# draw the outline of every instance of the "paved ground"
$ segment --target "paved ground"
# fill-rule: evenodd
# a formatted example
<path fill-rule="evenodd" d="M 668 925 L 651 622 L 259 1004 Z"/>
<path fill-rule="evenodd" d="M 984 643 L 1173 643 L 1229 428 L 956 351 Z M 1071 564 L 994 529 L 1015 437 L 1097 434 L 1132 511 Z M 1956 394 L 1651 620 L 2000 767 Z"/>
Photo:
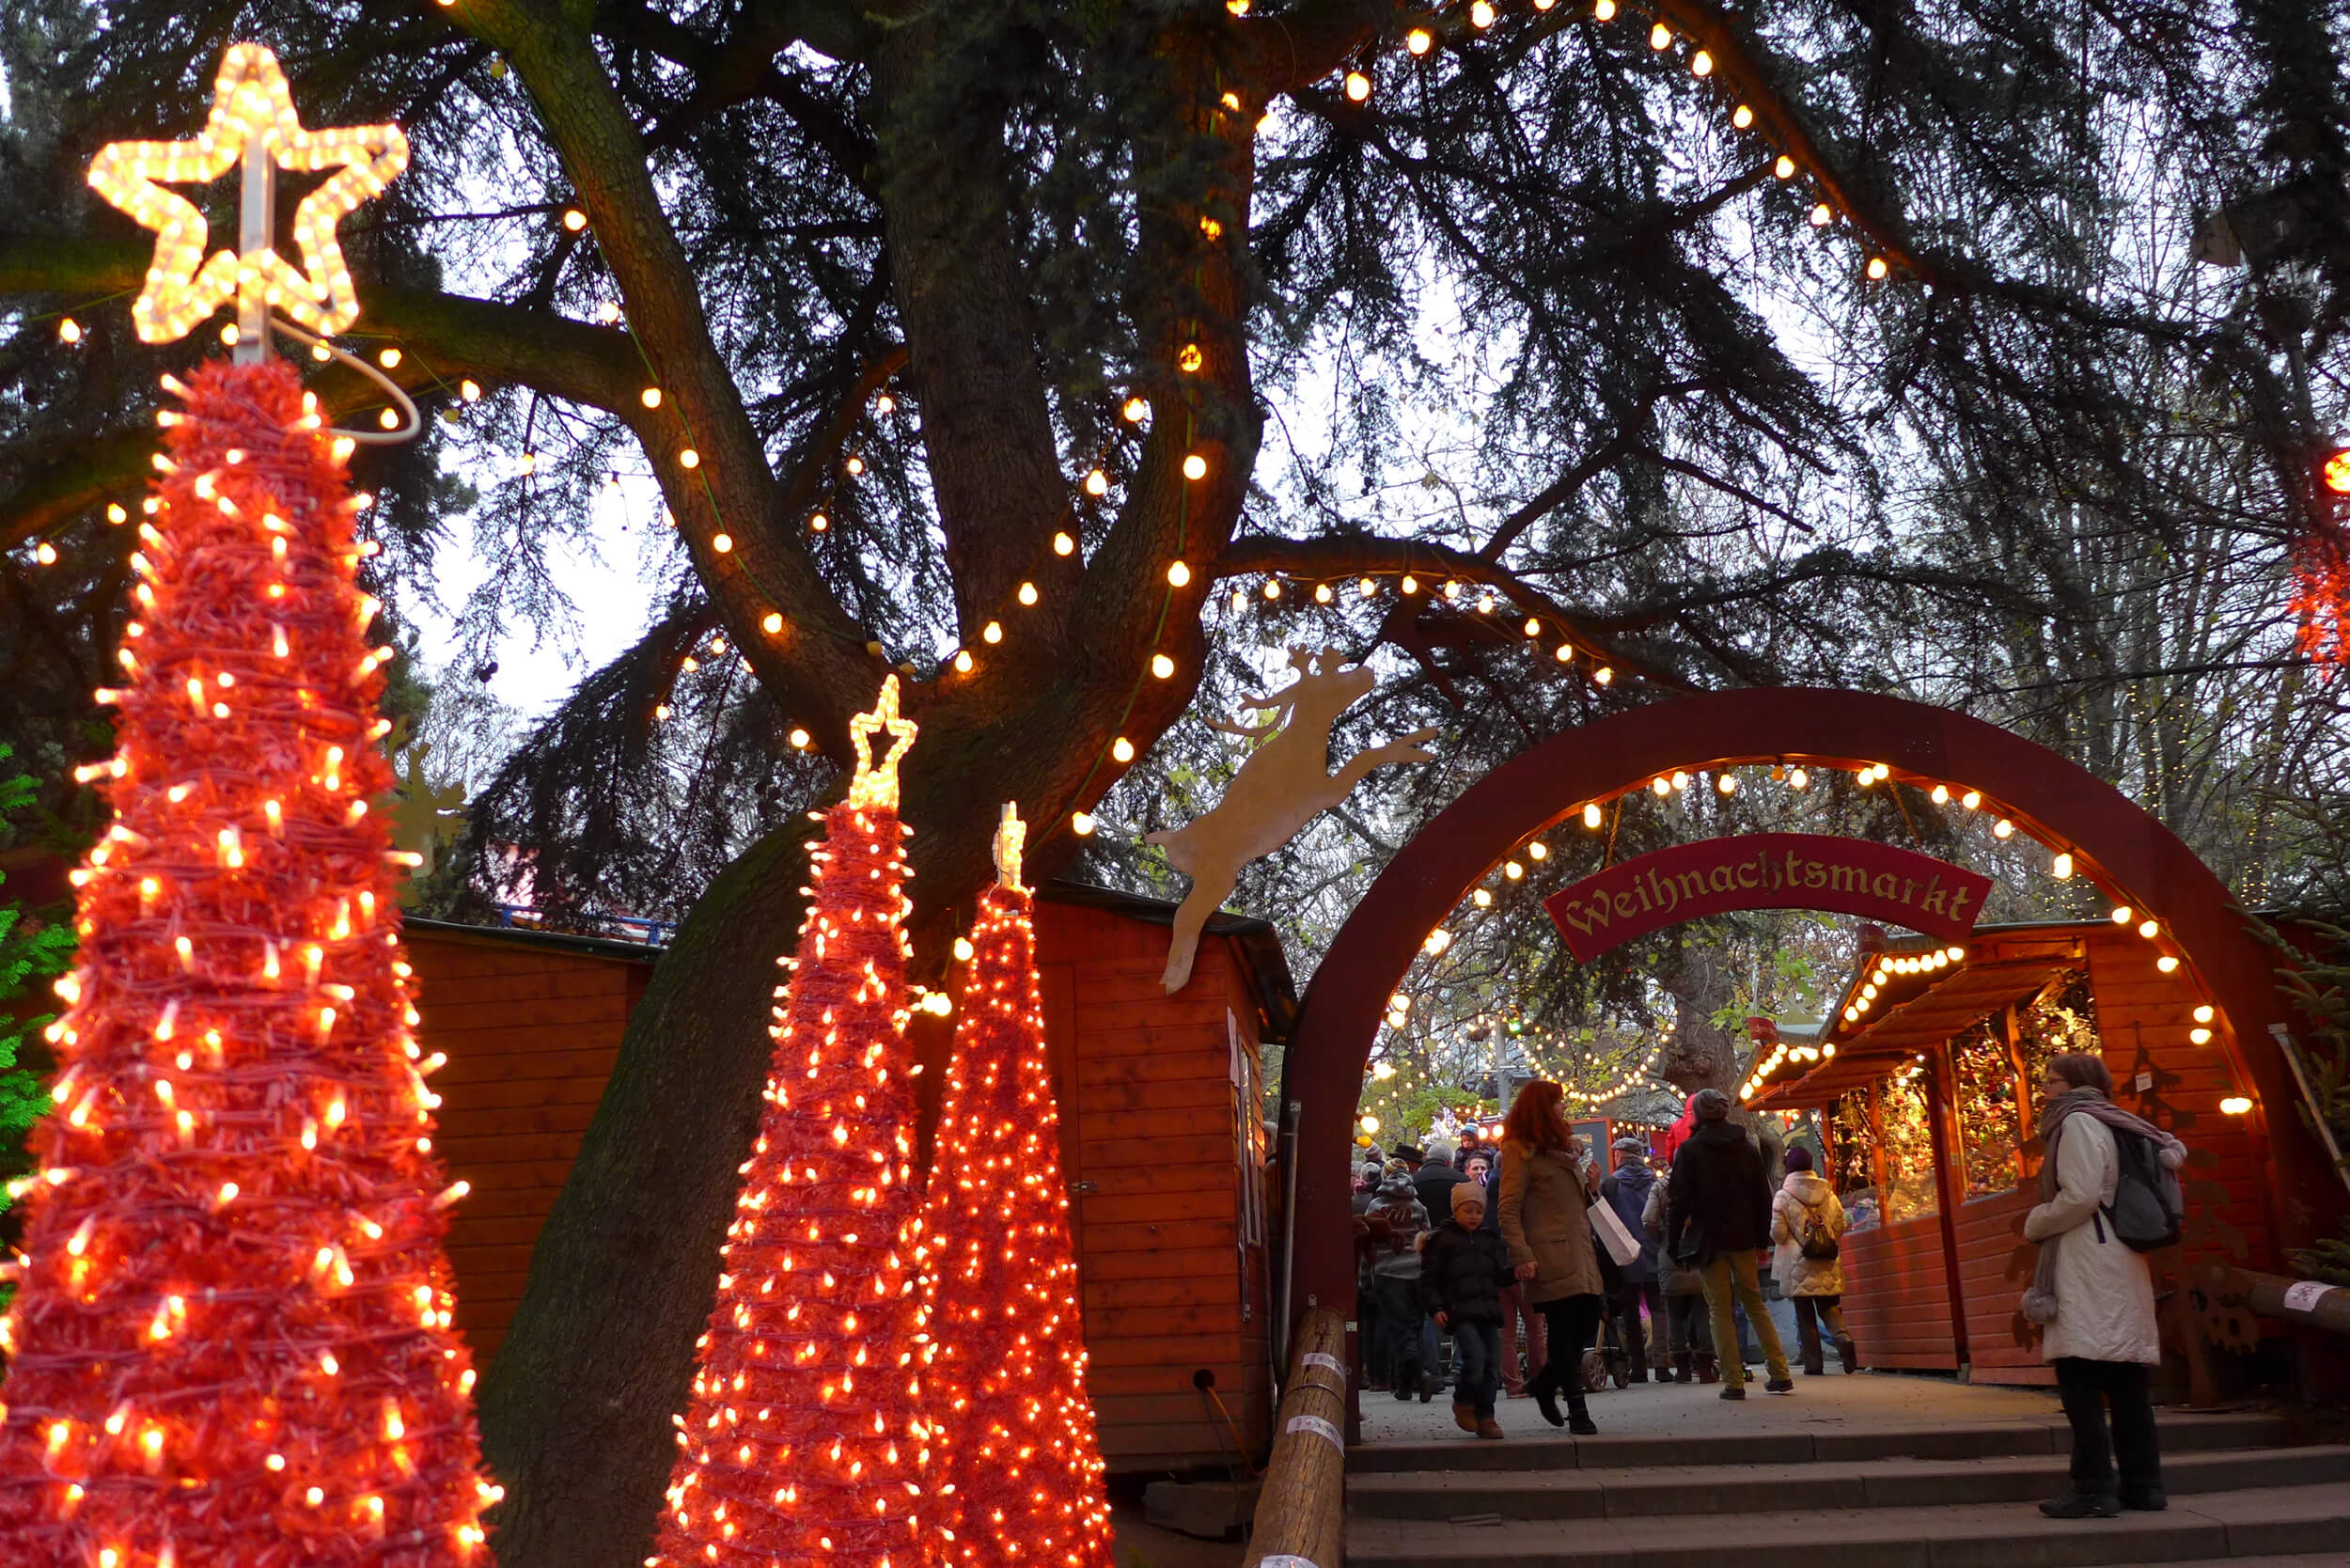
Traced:
<path fill-rule="evenodd" d="M 1246 1555 L 1246 1544 L 1206 1542 L 1153 1528 L 1147 1524 L 1140 1506 L 1113 1508 L 1114 1554 L 1118 1568 L 1240 1568 Z"/>
<path fill-rule="evenodd" d="M 1643 1384 L 1590 1395 L 1590 1413 L 1603 1433 L 1659 1435 L 1735 1432 L 1762 1434 L 1829 1429 L 1845 1431 L 2015 1420 L 2041 1423 L 2062 1419 L 2054 1391 L 1966 1386 L 1940 1376 L 1864 1372 L 1848 1376 L 1835 1372 L 1819 1379 L 1798 1375 L 1796 1393 L 1781 1397 L 1763 1394 L 1759 1380 L 1750 1382 L 1742 1405 L 1720 1401 L 1717 1386 Z M 1365 1442 L 1472 1440 L 1455 1426 L 1448 1391 L 1439 1391 L 1432 1403 L 1398 1402 L 1386 1392 L 1362 1395 Z M 1496 1412 L 1501 1424 L 1513 1438 L 1554 1435 L 1531 1400 L 1504 1400 Z"/>

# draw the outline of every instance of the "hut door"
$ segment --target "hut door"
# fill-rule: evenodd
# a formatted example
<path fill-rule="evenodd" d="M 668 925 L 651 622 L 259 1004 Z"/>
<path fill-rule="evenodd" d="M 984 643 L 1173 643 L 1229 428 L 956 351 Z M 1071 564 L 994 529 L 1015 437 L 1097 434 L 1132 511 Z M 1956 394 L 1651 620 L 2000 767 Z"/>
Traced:
<path fill-rule="evenodd" d="M 1258 1296 L 1264 1277 L 1263 1261 L 1267 1229 L 1264 1175 L 1268 1149 L 1263 1124 L 1259 1057 L 1253 1043 L 1244 1036 L 1238 1016 L 1228 1009 L 1227 1016 L 1235 1149 L 1237 1261 L 1243 1323 L 1250 1323 L 1261 1316 L 1263 1304 Z"/>

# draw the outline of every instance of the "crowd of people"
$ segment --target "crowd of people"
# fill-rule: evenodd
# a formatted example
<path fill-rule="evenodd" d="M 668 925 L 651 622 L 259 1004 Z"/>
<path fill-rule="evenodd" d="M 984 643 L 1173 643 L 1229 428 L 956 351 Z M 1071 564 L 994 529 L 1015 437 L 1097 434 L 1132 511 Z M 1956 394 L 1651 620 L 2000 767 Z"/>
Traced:
<path fill-rule="evenodd" d="M 1810 1377 L 1825 1376 L 1830 1348 L 1846 1375 L 1860 1371 L 1860 1353 L 1841 1313 L 1847 1212 L 1808 1148 L 1757 1137 L 1732 1119 L 1730 1098 L 1709 1088 L 1688 1097 L 1682 1117 L 1656 1140 L 1617 1137 L 1608 1168 L 1573 1130 L 1560 1084 L 1537 1080 L 1519 1091 L 1501 1127 L 1497 1145 L 1435 1139 L 1365 1161 L 1354 1183 L 1366 1388 L 1428 1403 L 1449 1384 L 1456 1424 L 1478 1438 L 1503 1439 L 1498 1401 L 1528 1397 L 1550 1425 L 1595 1435 L 1587 1357 L 1603 1333 L 1625 1381 L 1717 1385 L 1720 1400 L 1745 1401 L 1750 1358 L 1762 1362 L 1766 1393 L 1793 1395 L 1796 1364 Z M 2027 1238 L 2040 1244 L 2039 1269 L 2024 1311 L 2039 1323 L 2074 1434 L 2071 1490 L 2040 1506 L 2053 1517 L 2111 1517 L 2125 1508 L 2165 1507 L 2146 1368 L 2159 1359 L 2150 1270 L 2121 1210 L 2186 1157 L 2177 1139 L 2110 1104 L 2111 1077 L 2096 1056 L 2059 1056 L 2047 1066 L 2042 1202 L 2027 1219 Z M 1792 1306 L 1797 1352 L 1793 1363 L 1766 1299 L 1766 1284 Z M 2176 1181 L 2154 1200 L 2176 1208 Z"/>

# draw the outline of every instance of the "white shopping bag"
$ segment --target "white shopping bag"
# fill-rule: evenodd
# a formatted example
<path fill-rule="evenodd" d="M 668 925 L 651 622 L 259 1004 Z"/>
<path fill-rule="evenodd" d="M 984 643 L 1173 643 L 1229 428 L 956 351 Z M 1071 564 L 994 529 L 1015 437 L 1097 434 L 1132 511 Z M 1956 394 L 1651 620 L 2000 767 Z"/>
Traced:
<path fill-rule="evenodd" d="M 1603 1199 L 1592 1201 L 1589 1211 L 1590 1225 L 1596 1236 L 1618 1266 L 1628 1266 L 1639 1258 L 1642 1250 L 1639 1242 L 1634 1238 L 1611 1205 Z"/>

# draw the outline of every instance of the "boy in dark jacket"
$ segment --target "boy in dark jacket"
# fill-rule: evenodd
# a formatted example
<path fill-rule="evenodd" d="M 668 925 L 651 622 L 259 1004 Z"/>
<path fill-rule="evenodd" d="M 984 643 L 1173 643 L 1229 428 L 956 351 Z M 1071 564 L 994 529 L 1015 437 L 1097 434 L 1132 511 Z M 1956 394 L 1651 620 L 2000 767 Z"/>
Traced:
<path fill-rule="evenodd" d="M 1460 1358 L 1453 1408 L 1457 1425 L 1481 1438 L 1497 1439 L 1505 1436 L 1495 1413 L 1500 1381 L 1499 1346 L 1502 1287 L 1513 1278 L 1507 1248 L 1498 1235 L 1480 1230 L 1486 1205 L 1484 1189 L 1465 1181 L 1450 1189 L 1451 1217 L 1430 1237 L 1423 1254 L 1419 1285 L 1422 1305 L 1439 1326 L 1453 1336 Z"/>
<path fill-rule="evenodd" d="M 1702 1276 L 1716 1345 L 1721 1347 L 1722 1400 L 1746 1398 L 1733 1316 L 1733 1299 L 1743 1307 L 1763 1351 L 1771 1394 L 1793 1393 L 1794 1386 L 1783 1347 L 1760 1292 L 1758 1254 L 1770 1247 L 1770 1191 L 1762 1156 L 1743 1129 L 1729 1121 L 1730 1101 L 1721 1091 L 1707 1088 L 1691 1098 L 1697 1129 L 1677 1152 L 1668 1184 L 1665 1247 L 1674 1257 L 1693 1260 Z"/>

